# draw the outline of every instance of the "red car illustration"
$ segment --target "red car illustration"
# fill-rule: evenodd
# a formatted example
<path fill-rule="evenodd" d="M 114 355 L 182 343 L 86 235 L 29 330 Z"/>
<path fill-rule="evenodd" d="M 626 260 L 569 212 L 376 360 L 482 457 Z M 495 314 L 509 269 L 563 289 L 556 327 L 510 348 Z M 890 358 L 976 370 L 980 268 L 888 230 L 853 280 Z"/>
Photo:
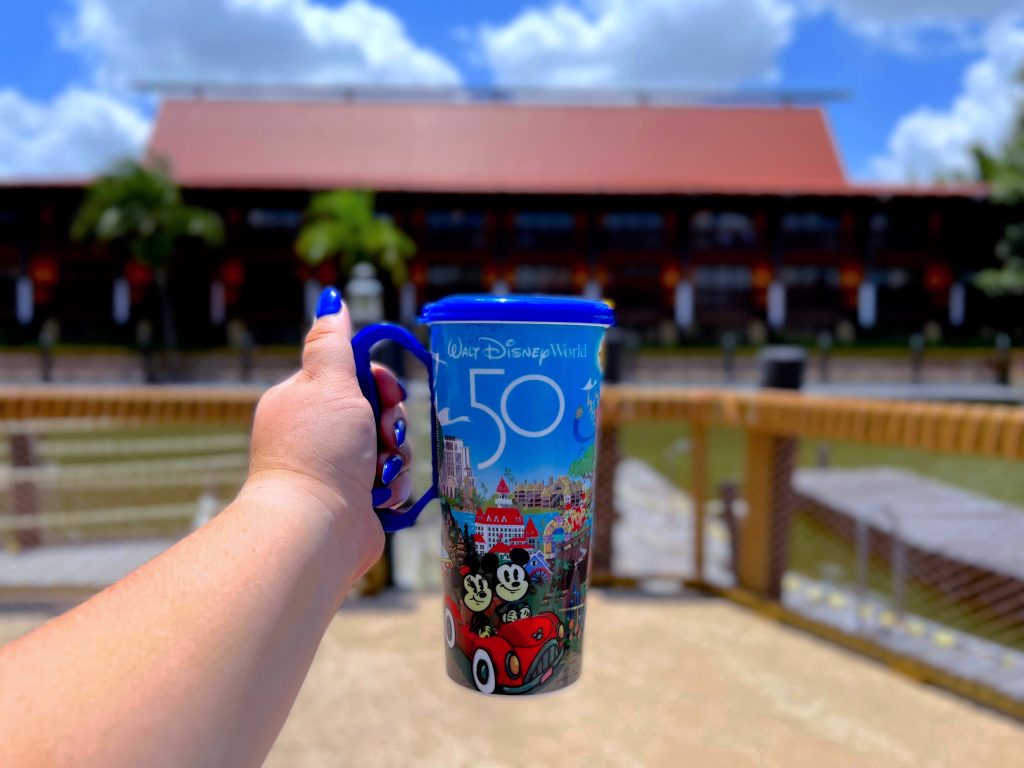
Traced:
<path fill-rule="evenodd" d="M 481 638 L 463 622 L 456 603 L 450 597 L 445 596 L 444 629 L 447 647 L 452 650 L 457 645 L 471 664 L 471 673 L 475 688 L 484 693 L 523 693 L 545 682 L 552 676 L 563 651 L 565 635 L 565 627 L 553 612 L 546 612 L 518 621 L 502 624 L 495 635 Z"/>

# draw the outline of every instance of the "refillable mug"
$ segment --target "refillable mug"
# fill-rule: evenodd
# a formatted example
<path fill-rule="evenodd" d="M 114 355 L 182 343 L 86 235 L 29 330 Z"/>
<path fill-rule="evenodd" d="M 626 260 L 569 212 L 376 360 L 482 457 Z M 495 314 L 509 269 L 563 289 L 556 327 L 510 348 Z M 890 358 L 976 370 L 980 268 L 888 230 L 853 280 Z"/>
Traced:
<path fill-rule="evenodd" d="M 441 547 L 444 591 L 443 631 L 449 676 L 462 685 L 488 694 L 522 694 L 552 691 L 569 685 L 579 677 L 593 524 L 596 420 L 602 377 L 598 354 L 605 330 L 615 322 L 611 308 L 602 302 L 557 297 L 468 295 L 450 297 L 426 306 L 419 321 L 431 327 L 429 352 L 404 328 L 387 324 L 368 327 L 352 339 L 360 388 L 380 417 L 376 388 L 370 368 L 370 349 L 381 340 L 400 342 L 427 367 L 432 401 L 433 485 L 405 514 L 376 510 L 387 532 L 411 525 L 429 500 L 439 499 L 444 517 Z"/>

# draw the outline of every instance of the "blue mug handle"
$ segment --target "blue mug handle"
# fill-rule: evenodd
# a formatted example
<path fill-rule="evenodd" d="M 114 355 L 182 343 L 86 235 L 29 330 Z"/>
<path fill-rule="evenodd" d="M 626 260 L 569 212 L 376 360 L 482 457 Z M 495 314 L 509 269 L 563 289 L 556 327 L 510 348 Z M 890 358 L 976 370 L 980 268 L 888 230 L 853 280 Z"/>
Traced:
<path fill-rule="evenodd" d="M 352 341 L 357 378 L 362 393 L 372 408 L 375 421 L 380 423 L 381 411 L 376 384 L 371 368 L 370 352 L 376 344 L 383 341 L 395 341 L 410 352 L 426 367 L 431 395 L 431 445 L 432 485 L 407 511 L 400 513 L 387 509 L 375 509 L 385 532 L 394 532 L 413 525 L 423 509 L 429 502 L 437 497 L 438 469 L 436 462 L 436 415 L 433 395 L 434 387 L 433 357 L 406 328 L 389 323 L 383 323 L 370 326 L 360 331 Z"/>

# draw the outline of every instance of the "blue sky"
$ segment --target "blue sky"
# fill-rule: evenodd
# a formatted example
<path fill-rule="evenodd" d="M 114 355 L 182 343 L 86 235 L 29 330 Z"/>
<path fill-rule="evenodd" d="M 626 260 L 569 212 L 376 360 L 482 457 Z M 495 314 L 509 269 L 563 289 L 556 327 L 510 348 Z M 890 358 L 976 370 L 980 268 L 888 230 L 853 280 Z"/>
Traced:
<path fill-rule="evenodd" d="M 148 134 L 157 101 L 137 94 L 131 85 L 140 78 L 262 82 L 525 86 L 562 89 L 697 88 L 728 92 L 740 89 L 838 89 L 849 98 L 826 106 L 848 175 L 862 181 L 925 181 L 970 173 L 969 148 L 977 143 L 993 149 L 1005 139 L 1022 95 L 1014 75 L 1024 63 L 1024 0 L 515 0 L 424 2 L 420 0 L 181 0 L 153 4 L 127 0 L 35 0 L 30 3 L 7 3 L 0 32 L 0 176 L 89 174 L 122 154 L 139 151 Z"/>

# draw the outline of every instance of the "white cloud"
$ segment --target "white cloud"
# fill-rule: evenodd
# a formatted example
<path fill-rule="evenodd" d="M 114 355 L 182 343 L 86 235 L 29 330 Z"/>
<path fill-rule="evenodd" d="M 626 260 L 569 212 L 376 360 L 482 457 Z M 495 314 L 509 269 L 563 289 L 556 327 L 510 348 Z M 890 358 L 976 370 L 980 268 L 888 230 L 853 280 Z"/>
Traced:
<path fill-rule="evenodd" d="M 123 84 L 145 79 L 243 82 L 453 85 L 460 82 L 459 72 L 444 58 L 412 42 L 401 20 L 394 14 L 365 0 L 351 0 L 333 8 L 307 0 L 180 0 L 149 2 L 134 0 L 75 0 L 75 14 L 63 24 L 61 39 L 65 46 L 86 56 L 95 64 L 97 75 L 103 83 Z"/>
<path fill-rule="evenodd" d="M 132 83 L 143 80 L 330 84 L 453 85 L 462 81 L 456 69 L 442 57 L 412 41 L 398 16 L 365 0 L 351 0 L 333 8 L 308 0 L 161 0 L 149 3 L 136 0 L 73 0 L 72 14 L 60 24 L 60 43 L 88 61 L 93 88 L 69 87 L 49 103 L 35 102 L 12 90 L 0 91 L 0 176 L 91 174 L 125 154 L 138 154 L 149 131 L 149 118 L 128 91 Z"/>
<path fill-rule="evenodd" d="M 917 53 L 924 50 L 933 51 L 945 48 L 972 48 L 981 46 L 988 23 L 1024 7 L 1022 0 L 803 0 L 802 7 L 811 12 L 830 10 L 854 32 L 874 42 L 903 53 Z"/>
<path fill-rule="evenodd" d="M 529 8 L 503 26 L 483 26 L 478 33 L 483 57 L 492 69 L 497 83 L 513 86 L 586 87 L 675 87 L 724 88 L 771 79 L 776 74 L 777 54 L 791 39 L 796 12 L 785 0 L 584 0 L 583 6 L 561 0 L 545 8 Z"/>
<path fill-rule="evenodd" d="M 966 69 L 959 93 L 947 110 L 938 110 L 921 107 L 900 118 L 888 140 L 886 152 L 872 159 L 870 166 L 871 175 L 884 181 L 929 181 L 942 178 L 969 177 L 975 172 L 970 150 L 977 145 L 994 152 L 1007 140 L 1024 100 L 1024 92 L 1019 77 L 1024 61 L 1024 23 L 1007 21 L 994 24 L 986 36 L 984 55 Z"/>
<path fill-rule="evenodd" d="M 27 99 L 14 90 L 0 90 L 0 176 L 29 176 L 88 175 L 102 170 L 112 162 L 127 155 L 137 155 L 148 134 L 150 122 L 135 108 L 111 96 L 71 86 L 49 103 L 41 103 Z"/>

